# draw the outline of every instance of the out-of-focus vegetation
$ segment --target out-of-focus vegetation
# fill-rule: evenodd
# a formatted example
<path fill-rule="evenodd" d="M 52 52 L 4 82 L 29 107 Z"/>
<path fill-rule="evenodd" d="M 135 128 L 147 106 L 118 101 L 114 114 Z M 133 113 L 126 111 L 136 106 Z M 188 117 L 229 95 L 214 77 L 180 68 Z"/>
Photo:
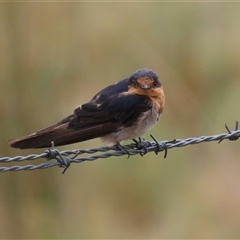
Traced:
<path fill-rule="evenodd" d="M 0 75 L 0 141 L 0 156 L 12 156 L 43 152 L 39 150 L 23 151 L 9 148 L 6 140 L 27 134 L 56 122 L 72 112 L 76 106 L 88 100 L 100 89 L 126 77 L 139 68 L 146 67 L 151 68 L 159 74 L 166 93 L 166 107 L 159 123 L 151 132 L 160 140 L 215 134 L 225 131 L 223 123 L 228 123 L 230 127 L 234 127 L 235 120 L 240 120 L 240 3 L 73 3 L 0 3 L 0 50 L 1 54 Z M 220 144 L 210 143 L 169 150 L 167 160 L 163 160 L 162 154 L 156 156 L 152 153 L 141 156 L 114 158 L 72 165 L 65 175 L 61 175 L 61 170 L 56 168 L 27 172 L 0 173 L 0 238 L 103 238 L 240 238 L 240 159 L 239 142 L 224 141 Z M 101 146 L 99 139 L 60 148 L 64 149 L 87 148 Z M 144 136 L 149 139 L 149 133 Z"/>

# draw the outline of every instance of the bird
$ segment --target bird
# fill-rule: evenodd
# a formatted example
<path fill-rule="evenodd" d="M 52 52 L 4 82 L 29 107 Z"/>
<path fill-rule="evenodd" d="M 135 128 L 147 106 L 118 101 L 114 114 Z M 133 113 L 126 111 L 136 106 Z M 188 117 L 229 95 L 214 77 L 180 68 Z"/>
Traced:
<path fill-rule="evenodd" d="M 88 102 L 78 106 L 70 115 L 55 124 L 35 132 L 29 135 L 14 139 L 9 141 L 11 147 L 20 149 L 47 148 L 77 143 L 96 138 L 100 138 L 105 144 L 112 145 L 123 146 L 120 144 L 126 140 L 139 138 L 154 127 L 163 111 L 165 103 L 165 97 L 162 85 L 157 74 L 153 70 L 146 68 L 141 68 L 128 77 L 109 86 L 103 89 L 99 92 Z"/>

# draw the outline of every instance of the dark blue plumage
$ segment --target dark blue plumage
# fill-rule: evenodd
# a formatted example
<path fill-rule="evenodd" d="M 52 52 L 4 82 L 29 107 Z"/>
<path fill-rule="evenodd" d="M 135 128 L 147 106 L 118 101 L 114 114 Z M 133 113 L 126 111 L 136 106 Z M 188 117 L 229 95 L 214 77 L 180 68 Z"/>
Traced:
<path fill-rule="evenodd" d="M 105 141 L 115 144 L 127 139 L 139 137 L 154 126 L 158 120 L 165 103 L 165 98 L 161 84 L 156 73 L 149 69 L 145 68 L 137 71 L 127 78 L 105 88 L 95 95 L 89 102 L 79 106 L 75 109 L 74 113 L 70 115 L 58 123 L 27 136 L 11 141 L 10 146 L 23 149 L 28 148 L 33 148 L 50 147 L 52 142 L 57 146 L 79 142 L 95 138 L 100 137 Z"/>

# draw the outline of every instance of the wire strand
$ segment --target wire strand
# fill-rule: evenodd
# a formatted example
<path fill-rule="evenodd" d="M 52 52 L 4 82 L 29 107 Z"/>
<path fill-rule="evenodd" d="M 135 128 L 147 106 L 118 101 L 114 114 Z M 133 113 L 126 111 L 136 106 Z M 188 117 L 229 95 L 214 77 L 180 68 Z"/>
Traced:
<path fill-rule="evenodd" d="M 179 147 L 184 147 L 188 145 L 199 144 L 205 142 L 218 141 L 218 144 L 225 139 L 234 140 L 238 140 L 240 136 L 240 130 L 237 130 L 238 122 L 236 122 L 236 126 L 235 131 L 230 131 L 226 124 L 225 126 L 228 132 L 216 135 L 207 136 L 193 137 L 185 139 L 175 139 L 171 141 L 159 141 L 152 135 L 150 135 L 153 141 L 139 139 L 139 141 L 123 146 L 124 151 L 119 150 L 116 146 L 109 147 L 105 146 L 97 148 L 81 149 L 59 151 L 55 148 L 51 148 L 47 150 L 41 154 L 31 154 L 26 156 L 4 157 L 0 158 L 0 163 L 20 162 L 25 161 L 31 161 L 39 159 L 47 159 L 48 161 L 44 163 L 37 165 L 12 166 L 8 167 L 0 167 L 0 172 L 17 171 L 21 171 L 23 170 L 30 171 L 38 169 L 45 169 L 57 166 L 64 168 L 63 173 L 67 170 L 71 163 L 81 163 L 85 161 L 93 161 L 99 159 L 107 158 L 115 156 L 116 157 L 126 155 L 130 156 L 139 154 L 142 156 L 148 153 L 153 152 L 157 154 L 160 152 L 165 151 L 164 157 L 166 157 L 167 151 L 172 148 Z M 79 156 L 84 154 L 89 154 L 86 156 Z M 50 160 L 56 160 L 52 162 Z"/>

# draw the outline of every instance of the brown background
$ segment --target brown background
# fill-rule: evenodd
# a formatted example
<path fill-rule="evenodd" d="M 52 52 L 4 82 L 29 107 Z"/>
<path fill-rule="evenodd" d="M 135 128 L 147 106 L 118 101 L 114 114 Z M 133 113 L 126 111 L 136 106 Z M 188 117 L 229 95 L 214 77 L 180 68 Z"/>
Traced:
<path fill-rule="evenodd" d="M 240 3 L 122 3 L 60 2 L 30 3 L 21 3 L 0 3 L 0 120 L 0 157 L 40 153 L 45 150 L 22 151 L 8 148 L 7 140 L 27 134 L 56 122 L 72 112 L 76 106 L 87 101 L 102 88 L 128 76 L 138 69 L 144 67 L 151 68 L 159 74 L 167 97 L 166 107 L 158 125 L 151 131 L 159 140 L 225 133 L 224 124 L 228 123 L 230 128 L 234 128 L 235 120 L 240 120 Z M 61 169 L 57 168 L 27 172 L 0 173 L 0 238 L 240 238 L 240 157 L 239 142 L 224 141 L 219 146 L 216 142 L 173 149 L 169 151 L 167 160 L 163 160 L 162 154 L 155 156 L 152 152 L 144 156 L 122 157 L 112 157 L 107 159 L 72 165 L 65 175 L 61 175 Z M 60 148 L 67 149 L 99 147 L 101 143 L 99 139 Z M 42 161 L 27 161 L 22 164 L 36 164 Z M 149 140 L 149 133 L 144 136 Z"/>

